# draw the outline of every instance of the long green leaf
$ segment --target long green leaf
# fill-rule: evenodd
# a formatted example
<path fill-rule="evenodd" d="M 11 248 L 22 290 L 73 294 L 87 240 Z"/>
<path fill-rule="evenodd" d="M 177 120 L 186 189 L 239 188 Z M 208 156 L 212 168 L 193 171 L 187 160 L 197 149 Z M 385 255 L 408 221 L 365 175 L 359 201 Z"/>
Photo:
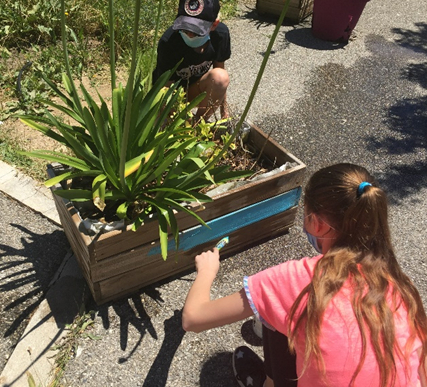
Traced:
<path fill-rule="evenodd" d="M 161 195 L 162 199 L 164 198 L 162 197 L 168 197 L 172 195 L 176 195 L 178 194 L 182 200 L 198 201 L 202 201 L 209 202 L 213 200 L 208 196 L 202 194 L 194 193 L 169 187 L 165 187 L 161 186 L 159 187 L 151 187 L 143 190 L 144 193 L 151 192 L 161 192 L 170 195 Z M 202 198 L 202 200 L 198 199 Z M 157 200 L 157 195 L 156 198 Z"/>
<path fill-rule="evenodd" d="M 145 147 L 147 149 L 154 149 L 154 154 L 143 164 L 141 164 L 140 168 L 136 174 L 134 179 L 135 183 L 135 189 L 142 185 L 149 184 L 152 180 L 156 178 L 152 174 L 153 170 L 164 157 L 164 149 L 168 148 L 169 143 L 174 144 L 179 144 L 188 139 L 194 140 L 190 135 L 180 136 L 174 136 L 165 131 L 164 133 L 160 134 L 156 139 Z M 170 165 L 171 169 L 174 166 Z"/>
<path fill-rule="evenodd" d="M 208 228 L 211 228 L 205 222 L 202 218 L 193 211 L 187 208 L 181 204 L 177 202 L 172 199 L 165 197 L 167 198 L 163 198 L 164 202 L 169 204 L 172 207 L 185 212 L 191 216 L 197 219 L 199 223 Z"/>
<path fill-rule="evenodd" d="M 29 152 L 21 151 L 17 153 L 28 156 L 43 159 L 52 162 L 58 162 L 62 164 L 76 168 L 83 171 L 90 169 L 90 166 L 86 164 L 83 160 L 70 156 L 67 156 L 61 153 L 53 151 L 43 150 L 37 150 Z"/>
<path fill-rule="evenodd" d="M 86 142 L 90 142 L 92 141 L 85 130 L 82 126 L 70 125 L 64 123 L 60 121 L 61 131 L 66 131 L 76 137 L 81 137 Z M 20 119 L 29 120 L 40 124 L 43 126 L 49 125 L 48 126 L 56 127 L 58 120 L 51 120 L 52 114 L 47 111 L 44 116 L 39 116 L 19 115 Z M 55 106 L 55 103 L 50 105 Z M 48 104 L 50 103 L 45 102 Z"/>
<path fill-rule="evenodd" d="M 116 188 L 120 188 L 120 183 L 118 175 L 118 165 L 114 164 L 114 160 L 110 160 L 108 156 L 103 156 L 102 154 L 100 157 L 100 162 L 103 170 L 111 184 L 113 184 Z"/>
<path fill-rule="evenodd" d="M 159 230 L 159 236 L 161 248 L 161 254 L 164 260 L 166 260 L 167 256 L 168 244 L 168 234 L 167 223 L 167 219 L 165 215 L 169 215 L 170 214 L 166 211 L 162 210 L 158 210 L 157 212 L 158 216 Z"/>
<path fill-rule="evenodd" d="M 147 178 L 151 173 L 153 169 L 155 164 L 163 155 L 163 148 L 159 146 L 152 147 L 151 144 L 146 148 L 152 148 L 153 153 L 150 157 L 145 163 L 141 163 L 138 170 L 134 176 L 134 189 L 144 185 L 145 185 L 151 182 Z"/>
<path fill-rule="evenodd" d="M 71 201 L 79 202 L 86 201 L 91 201 L 92 199 L 92 191 L 88 190 L 76 189 L 72 189 L 62 190 L 58 189 L 53 192 L 58 196 L 62 197 Z"/>
<path fill-rule="evenodd" d="M 87 107 L 83 107 L 83 115 L 85 120 L 86 126 L 98 150 L 101 152 L 103 151 L 103 145 L 99 135 L 98 130 L 96 123 L 92 114 Z"/>
<path fill-rule="evenodd" d="M 162 12 L 163 6 L 163 0 L 159 0 L 155 26 L 155 32 L 153 37 L 153 41 L 151 54 L 150 59 L 150 64 L 148 70 L 149 70 L 148 87 L 149 88 L 151 87 L 152 79 L 152 73 L 154 69 L 154 62 L 156 54 L 156 49 L 159 30 L 160 24 L 160 20 Z"/>
<path fill-rule="evenodd" d="M 205 167 L 205 163 L 201 158 L 193 157 L 189 157 L 185 159 L 187 163 L 188 162 L 193 162 L 199 169 L 203 169 Z M 209 170 L 205 170 L 204 172 L 205 178 L 213 184 L 215 184 L 215 182 L 210 173 Z"/>
<path fill-rule="evenodd" d="M 62 101 L 74 111 L 78 111 L 77 107 L 76 106 L 73 101 L 64 94 L 45 74 L 42 74 L 42 78 Z"/>
<path fill-rule="evenodd" d="M 161 175 L 169 168 L 172 163 L 186 147 L 195 142 L 194 141 L 193 139 L 189 139 L 191 140 L 186 141 L 179 146 L 179 147 L 172 151 L 168 153 L 164 159 L 158 166 L 149 176 L 147 180 L 151 181 L 156 179 Z"/>
<path fill-rule="evenodd" d="M 141 4 L 141 0 L 136 0 L 135 5 L 134 20 L 131 63 L 129 76 L 127 85 L 126 86 L 126 104 L 125 119 L 123 127 L 123 134 L 121 143 L 120 158 L 119 173 L 122 189 L 125 193 L 129 191 L 126 185 L 125 174 L 125 169 L 127 150 L 129 138 L 131 115 L 133 101 L 132 98 L 134 87 L 136 63 L 138 44 L 139 27 Z M 114 28 L 111 25 L 110 28 Z"/>
<path fill-rule="evenodd" d="M 34 119 L 21 117 L 20 120 L 22 122 L 26 125 L 30 127 L 39 131 L 45 135 L 60 143 L 61 143 L 67 146 L 69 145 L 65 138 L 52 130 L 52 129 L 46 126 L 40 124 L 35 121 Z"/>
<path fill-rule="evenodd" d="M 116 86 L 115 62 L 115 30 L 114 28 L 115 24 L 114 5 L 114 1 L 112 0 L 108 0 L 109 8 L 108 6 L 109 12 L 109 20 L 108 24 L 109 26 L 110 48 L 110 67 L 111 81 L 112 93 Z"/>
<path fill-rule="evenodd" d="M 113 160 L 115 164 L 118 160 L 119 156 L 118 150 L 112 147 L 112 143 L 108 134 L 109 130 L 109 126 L 108 109 L 105 103 L 101 104 L 101 109 L 95 109 L 95 119 L 98 129 L 100 135 L 100 139 L 103 144 L 103 148 L 102 149 L 106 156 L 107 156 Z"/>
<path fill-rule="evenodd" d="M 147 202 L 151 203 L 156 209 L 157 214 L 157 218 L 159 225 L 159 236 L 161 248 L 161 253 L 164 260 L 168 259 L 167 258 L 168 244 L 168 224 L 175 239 L 177 249 L 179 245 L 179 232 L 176 220 L 175 215 L 171 209 L 163 201 L 159 200 L 152 200 L 148 199 Z"/>
<path fill-rule="evenodd" d="M 117 158 L 117 154 L 113 150 L 111 147 L 107 131 L 108 131 L 108 113 L 102 115 L 101 110 L 108 110 L 104 101 L 101 105 L 101 109 L 99 108 L 97 104 L 90 95 L 85 87 L 81 84 L 81 89 L 83 94 L 90 109 L 90 115 L 87 108 L 84 108 L 84 117 L 90 133 L 100 153 L 102 153 L 106 156 L 113 158 Z"/>
<path fill-rule="evenodd" d="M 119 150 L 121 146 L 121 134 L 122 130 L 121 121 L 121 117 L 123 98 L 123 90 L 121 85 L 113 90 L 112 99 L 113 126 L 116 139 L 116 144 Z"/>
<path fill-rule="evenodd" d="M 51 187 L 55 185 L 64 180 L 74 179 L 80 177 L 88 176 L 88 177 L 92 176 L 96 176 L 100 174 L 101 172 L 102 171 L 92 170 L 88 170 L 86 171 L 82 171 L 78 172 L 72 171 L 66 172 L 56 176 L 46 181 L 45 181 L 44 185 L 47 187 Z"/>
<path fill-rule="evenodd" d="M 62 80 L 63 84 L 69 95 L 73 105 L 76 112 L 78 112 L 82 115 L 82 107 L 80 99 L 80 97 L 77 92 L 72 76 L 70 67 L 68 63 L 68 57 L 64 59 L 66 59 L 66 64 L 67 74 L 62 74 Z M 66 51 L 67 51 L 66 45 L 65 43 L 64 54 L 64 56 Z M 65 0 L 61 0 L 62 3 Z"/>
<path fill-rule="evenodd" d="M 84 121 L 83 119 L 79 113 L 72 109 L 56 103 L 50 100 L 44 99 L 40 101 L 60 111 L 66 115 L 77 121 L 80 125 L 84 125 Z"/>
<path fill-rule="evenodd" d="M 101 168 L 99 161 L 95 155 L 90 151 L 88 147 L 83 146 L 70 132 L 70 126 L 65 126 L 58 121 L 55 116 L 46 111 L 46 114 L 52 122 L 53 124 L 61 133 L 69 143 L 75 154 L 93 165 L 97 168 Z"/>

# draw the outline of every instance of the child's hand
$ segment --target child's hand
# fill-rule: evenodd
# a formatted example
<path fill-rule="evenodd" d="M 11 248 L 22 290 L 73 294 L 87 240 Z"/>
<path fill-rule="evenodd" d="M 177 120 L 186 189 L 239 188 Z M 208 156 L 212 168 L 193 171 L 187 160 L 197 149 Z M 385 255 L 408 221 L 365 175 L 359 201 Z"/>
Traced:
<path fill-rule="evenodd" d="M 196 269 L 198 273 L 211 274 L 214 279 L 218 272 L 219 268 L 219 251 L 216 247 L 211 251 L 206 251 L 201 254 L 196 256 L 195 259 Z"/>

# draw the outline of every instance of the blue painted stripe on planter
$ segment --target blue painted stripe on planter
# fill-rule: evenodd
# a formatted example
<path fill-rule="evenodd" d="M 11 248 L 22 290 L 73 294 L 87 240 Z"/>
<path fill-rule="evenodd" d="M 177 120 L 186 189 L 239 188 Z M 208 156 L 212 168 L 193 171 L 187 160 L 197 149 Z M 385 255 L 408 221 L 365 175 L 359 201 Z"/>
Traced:
<path fill-rule="evenodd" d="M 180 233 L 180 238 L 179 251 L 186 251 L 196 246 L 206 242 L 219 239 L 239 229 L 285 211 L 297 205 L 301 194 L 301 186 L 294 189 L 257 203 L 214 219 L 206 223 L 210 228 L 200 225 L 195 226 Z M 148 255 L 160 254 L 161 250 L 160 246 L 154 246 L 148 253 Z M 168 250 L 175 250 L 175 240 L 170 240 L 168 244 Z"/>

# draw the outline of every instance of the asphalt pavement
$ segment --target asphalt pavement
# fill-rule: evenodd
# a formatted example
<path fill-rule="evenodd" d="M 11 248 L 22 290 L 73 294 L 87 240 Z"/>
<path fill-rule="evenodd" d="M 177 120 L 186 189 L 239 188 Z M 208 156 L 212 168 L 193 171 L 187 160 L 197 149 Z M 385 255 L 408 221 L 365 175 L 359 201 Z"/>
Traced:
<path fill-rule="evenodd" d="M 338 162 L 350 162 L 363 165 L 374 174 L 389 195 L 391 231 L 397 254 L 404 271 L 414 280 L 427 306 L 427 287 L 425 281 L 427 266 L 427 72 L 427 2 L 408 0 L 400 2 L 384 2 L 372 0 L 367 4 L 348 46 L 336 45 L 313 38 L 310 31 L 310 18 L 300 24 L 282 26 L 248 118 L 266 132 L 307 165 L 307 177 L 320 167 Z M 68 362 L 61 382 L 65 386 L 223 387 L 236 386 L 231 369 L 231 354 L 237 346 L 247 345 L 262 354 L 260 343 L 252 331 L 250 320 L 199 334 L 186 333 L 181 329 L 180 312 L 195 274 L 190 274 L 150 286 L 127 298 L 98 307 L 89 299 L 85 304 L 87 310 L 93 310 L 94 323 L 88 330 L 92 337 L 81 337 L 75 357 Z M 238 114 L 243 111 L 275 24 L 275 19 L 258 16 L 252 3 L 243 7 L 239 16 L 227 22 L 232 35 L 232 58 L 226 63 L 231 79 L 228 97 L 232 113 Z M 287 234 L 224 260 L 212 290 L 212 297 L 223 296 L 241 288 L 243 277 L 280 262 L 315 253 L 302 233 L 302 214 L 299 210 L 296 224 Z M 58 263 L 66 256 L 67 267 L 73 265 L 73 257 L 67 256 L 67 248 L 59 228 L 50 221 L 45 232 L 26 233 L 20 237 L 23 244 L 30 238 L 38 243 L 39 251 L 30 252 L 24 247 L 13 247 L 12 240 L 29 215 L 15 220 L 2 216 L 3 230 L 10 230 L 2 241 L 5 257 L 14 255 L 12 249 L 25 251 L 28 262 L 53 243 L 58 249 Z M 44 321 L 55 321 L 61 314 L 51 310 L 48 303 L 45 313 L 34 314 L 40 323 L 30 324 L 32 334 L 40 330 L 39 336 L 55 341 L 64 331 L 64 323 L 54 324 L 43 332 Z M 78 300 L 85 300 L 78 271 L 74 268 L 65 285 L 57 286 L 53 293 L 59 293 L 59 289 L 74 286 L 72 294 L 64 295 L 62 304 L 77 305 Z M 20 363 L 12 352 L 1 376 L 7 376 L 6 385 L 18 377 L 21 382 L 28 366 Z M 49 374 L 44 366 L 34 372 L 43 386 L 48 384 Z M 2 315 L 6 317 L 24 296 L 5 305 Z M 1 198 L 2 208 L 15 211 L 9 198 Z M 37 341 L 36 337 L 31 345 L 25 344 L 20 351 L 36 351 Z M 46 218 L 38 213 L 32 223 L 45 222 Z M 4 370 L 14 366 L 16 371 L 6 375 Z M 58 241 L 46 237 L 52 234 L 60 236 Z M 25 293 L 28 299 L 33 297 L 29 288 Z M 54 284 L 59 285 L 60 274 Z"/>

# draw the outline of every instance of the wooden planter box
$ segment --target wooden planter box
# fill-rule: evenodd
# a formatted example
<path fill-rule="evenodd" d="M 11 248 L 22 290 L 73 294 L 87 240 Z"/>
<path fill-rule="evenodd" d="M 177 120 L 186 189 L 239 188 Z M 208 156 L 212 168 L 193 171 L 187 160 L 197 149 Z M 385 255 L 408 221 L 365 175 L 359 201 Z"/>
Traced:
<path fill-rule="evenodd" d="M 294 23 L 298 23 L 310 15 L 313 11 L 313 0 L 291 0 L 286 14 L 284 19 Z M 260 14 L 269 14 L 277 16 L 281 14 L 283 8 L 286 0 L 257 0 L 256 5 L 257 12 Z"/>
<path fill-rule="evenodd" d="M 200 225 L 197 220 L 184 213 L 176 214 L 181 235 L 179 249 L 176 254 L 173 240 L 170 241 L 170 250 L 166 262 L 161 258 L 157 221 L 153 220 L 146 223 L 135 232 L 128 230 L 101 233 L 93 237 L 86 235 L 79 230 L 81 219 L 76 209 L 70 201 L 53 195 L 64 230 L 95 300 L 99 304 L 125 296 L 147 285 L 193 268 L 195 255 L 214 246 L 218 240 L 225 236 L 230 236 L 230 243 L 222 251 L 222 255 L 228 256 L 285 233 L 293 225 L 300 196 L 305 169 L 305 165 L 257 128 L 252 126 L 249 142 L 260 150 L 264 145 L 263 156 L 279 167 L 287 162 L 296 163 L 296 166 L 260 181 L 256 181 L 214 197 L 213 202 L 205 204 L 205 209 L 197 213 L 210 225 L 210 229 Z"/>

